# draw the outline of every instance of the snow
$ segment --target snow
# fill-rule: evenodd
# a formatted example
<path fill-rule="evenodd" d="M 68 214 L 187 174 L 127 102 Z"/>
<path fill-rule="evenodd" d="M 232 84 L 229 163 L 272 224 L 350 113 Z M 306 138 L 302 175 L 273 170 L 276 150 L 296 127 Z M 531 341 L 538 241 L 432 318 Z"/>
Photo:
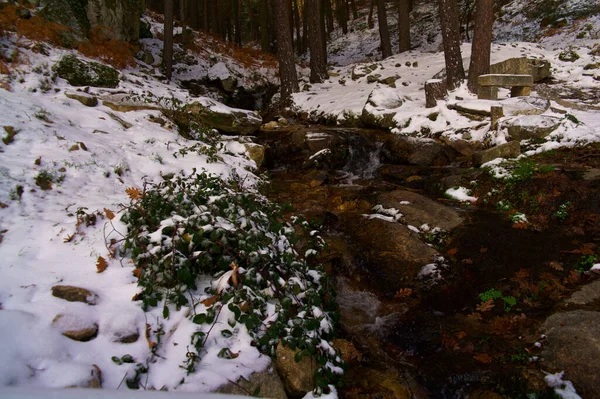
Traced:
<path fill-rule="evenodd" d="M 464 187 L 459 187 L 455 188 L 451 188 L 446 190 L 445 194 L 449 197 L 453 199 L 455 199 L 461 202 L 476 202 L 478 198 L 471 196 L 470 195 L 470 190 Z"/>
<path fill-rule="evenodd" d="M 549 387 L 554 388 L 555 393 L 560 397 L 564 399 L 581 399 L 581 397 L 577 394 L 572 382 L 563 380 L 564 371 L 554 374 L 549 374 L 545 376 L 545 380 Z"/>

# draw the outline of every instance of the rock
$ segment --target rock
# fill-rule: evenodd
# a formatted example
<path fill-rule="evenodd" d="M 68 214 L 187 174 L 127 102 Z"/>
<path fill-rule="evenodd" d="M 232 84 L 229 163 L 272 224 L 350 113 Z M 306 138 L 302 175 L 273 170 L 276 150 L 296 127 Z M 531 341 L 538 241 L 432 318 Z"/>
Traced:
<path fill-rule="evenodd" d="M 400 107 L 403 103 L 403 98 L 399 92 L 392 88 L 386 87 L 376 88 L 370 93 L 361 115 L 360 119 L 363 124 L 367 126 L 382 128 L 390 128 L 395 126 L 394 117 L 396 113 L 396 109 Z"/>
<path fill-rule="evenodd" d="M 89 22 L 87 18 L 87 14 L 85 2 L 68 0 L 40 0 L 39 6 L 41 7 L 38 15 L 49 21 L 65 26 L 69 28 L 69 39 L 71 46 L 76 41 L 82 41 L 88 36 L 90 28 Z"/>
<path fill-rule="evenodd" d="M 571 297 L 564 302 L 569 305 L 585 305 L 590 304 L 594 302 L 600 298 L 600 280 L 596 280 L 583 286 L 577 291 L 571 295 Z"/>
<path fill-rule="evenodd" d="M 91 28 L 100 27 L 108 34 L 108 38 L 129 42 L 134 42 L 139 39 L 140 27 L 140 19 L 145 7 L 144 0 L 113 0 L 109 1 L 103 0 L 87 0 L 86 14 Z"/>
<path fill-rule="evenodd" d="M 458 153 L 453 149 L 433 139 L 417 138 L 406 136 L 392 135 L 383 145 L 386 160 L 392 163 L 399 164 L 406 164 L 424 166 L 443 166 L 448 165 L 456 160 Z"/>
<path fill-rule="evenodd" d="M 368 65 L 364 64 L 360 64 L 362 65 L 358 65 L 354 66 L 352 72 L 351 77 L 354 81 L 366 76 L 372 72 L 378 67 L 377 64 L 372 64 Z"/>
<path fill-rule="evenodd" d="M 282 117 L 278 119 L 277 122 L 280 126 L 287 126 L 289 123 L 287 119 Z"/>
<path fill-rule="evenodd" d="M 600 346 L 598 342 L 600 335 L 600 312 L 592 311 L 578 310 L 553 314 L 547 319 L 542 328 L 546 335 L 546 342 L 542 355 L 542 362 L 543 368 L 554 372 L 565 371 L 564 379 L 572 381 L 578 394 L 585 398 L 600 397 Z"/>
<path fill-rule="evenodd" d="M 139 58 L 140 60 L 146 64 L 151 66 L 154 64 L 155 60 L 155 59 L 151 52 L 147 51 L 143 51 Z"/>
<path fill-rule="evenodd" d="M 265 148 L 261 145 L 253 143 L 245 143 L 244 145 L 248 154 L 249 159 L 255 162 L 257 168 L 261 167 L 264 161 L 265 155 Z"/>
<path fill-rule="evenodd" d="M 471 393 L 468 397 L 470 399 L 503 399 L 503 396 L 499 394 L 492 391 L 478 389 Z"/>
<path fill-rule="evenodd" d="M 27 20 L 31 18 L 32 17 L 31 12 L 28 8 L 22 7 L 24 8 L 20 8 L 17 10 L 17 14 L 20 19 L 24 19 Z"/>
<path fill-rule="evenodd" d="M 533 81 L 538 82 L 552 76 L 550 71 L 551 65 L 549 61 L 524 57 L 518 58 L 511 58 L 495 64 L 490 65 L 490 74 L 528 74 L 533 76 Z"/>
<path fill-rule="evenodd" d="M 502 107 L 505 116 L 532 115 L 539 115 L 547 111 L 550 107 L 550 101 L 544 98 L 527 96 L 525 97 L 519 97 L 509 98 L 502 100 L 485 100 L 471 101 L 473 100 L 460 101 L 455 104 L 450 104 L 448 108 L 453 109 L 464 114 L 485 116 L 489 117 L 491 114 L 491 107 L 498 106 Z"/>
<path fill-rule="evenodd" d="M 66 300 L 72 302 L 81 302 L 86 303 L 89 305 L 95 305 L 99 297 L 94 293 L 86 289 L 72 286 L 62 285 L 57 285 L 52 288 L 52 295 L 58 298 Z"/>
<path fill-rule="evenodd" d="M 503 127 L 508 127 L 508 133 L 512 141 L 517 141 L 538 138 L 544 138 L 559 127 L 562 119 L 552 116 L 537 115 L 533 116 L 521 116 L 503 121 Z"/>
<path fill-rule="evenodd" d="M 73 340 L 84 342 L 88 341 L 96 337 L 98 332 L 98 324 L 71 314 L 59 314 L 52 320 L 52 325 L 60 330 L 63 335 Z"/>
<path fill-rule="evenodd" d="M 584 181 L 589 181 L 600 180 L 600 169 L 598 168 L 593 168 L 585 171 L 582 177 Z"/>
<path fill-rule="evenodd" d="M 133 124 L 124 120 L 124 119 L 115 114 L 111 112 L 107 112 L 105 113 L 111 117 L 111 118 L 117 122 L 126 130 L 134 126 L 133 125 Z"/>
<path fill-rule="evenodd" d="M 349 363 L 360 362 L 362 359 L 362 354 L 358 350 L 353 343 L 347 340 L 343 339 L 334 339 L 332 342 L 333 346 L 341 352 L 341 356 L 345 363 Z"/>
<path fill-rule="evenodd" d="M 229 383 L 218 388 L 216 392 L 226 394 L 247 396 L 253 393 L 258 389 L 258 396 L 262 398 L 287 399 L 287 397 L 282 380 L 272 369 L 267 371 L 258 373 L 253 373 L 248 380 L 241 378 L 235 383 Z"/>
<path fill-rule="evenodd" d="M 463 220 L 454 209 L 443 205 L 420 194 L 406 190 L 396 190 L 378 196 L 377 203 L 386 208 L 394 208 L 399 210 L 403 215 L 402 221 L 408 224 L 418 227 L 424 224 L 428 224 L 430 228 L 439 227 L 447 231 L 449 231 L 462 224 Z M 409 204 L 400 204 L 405 201 L 411 202 Z"/>
<path fill-rule="evenodd" d="M 382 289 L 388 292 L 394 292 L 413 281 L 424 266 L 433 262 L 437 252 L 421 241 L 419 235 L 411 231 L 405 226 L 399 223 L 393 223 L 378 218 L 368 219 L 363 217 L 360 221 L 361 227 L 358 231 L 349 231 L 357 244 L 362 250 L 362 256 L 374 279 L 374 282 L 382 284 Z"/>
<path fill-rule="evenodd" d="M 417 61 L 416 61 L 412 63 L 412 67 L 417 68 L 419 64 L 418 63 Z"/>
<path fill-rule="evenodd" d="M 559 54 L 558 59 L 564 62 L 573 62 L 579 59 L 581 57 L 572 49 L 567 49 L 569 50 L 565 50 Z"/>
<path fill-rule="evenodd" d="M 53 67 L 58 76 L 68 81 L 73 86 L 86 86 L 97 87 L 114 88 L 118 86 L 119 82 L 119 73 L 113 68 L 93 61 L 87 62 L 81 60 L 71 54 L 67 54 Z"/>
<path fill-rule="evenodd" d="M 295 355 L 299 350 L 294 351 L 286 347 L 279 343 L 277 350 L 277 356 L 275 362 L 276 369 L 283 382 L 287 394 L 291 396 L 303 396 L 315 388 L 315 371 L 317 367 L 316 361 L 311 357 L 304 357 L 298 362 L 295 361 Z"/>
<path fill-rule="evenodd" d="M 392 88 L 396 88 L 395 81 L 400 78 L 400 77 L 396 75 L 394 76 L 390 76 L 383 79 L 380 79 L 379 82 L 380 83 L 387 85 Z"/>
<path fill-rule="evenodd" d="M 207 98 L 203 103 L 195 102 L 187 106 L 187 110 L 201 122 L 210 127 L 229 133 L 245 135 L 249 135 L 259 130 L 262 124 L 262 119 L 258 113 L 254 111 L 250 111 L 228 107 Z"/>
<path fill-rule="evenodd" d="M 512 158 L 516 157 L 520 155 L 520 145 L 519 141 L 513 141 L 500 145 L 481 151 L 474 153 L 472 157 L 473 164 L 478 167 L 485 163 L 497 158 Z"/>
<path fill-rule="evenodd" d="M 378 82 L 378 80 L 382 77 L 380 76 L 382 75 L 378 74 L 367 75 L 367 83 L 374 83 Z"/>
<path fill-rule="evenodd" d="M 90 107 L 94 107 L 98 104 L 98 100 L 97 97 L 81 92 L 67 92 L 69 91 L 65 92 L 65 96 L 67 97 L 78 101 L 84 105 Z"/>
<path fill-rule="evenodd" d="M 102 388 L 102 373 L 99 367 L 95 364 L 90 366 L 89 375 L 89 379 L 85 380 L 85 379 L 80 383 L 75 385 L 71 385 L 64 388 Z"/>
<path fill-rule="evenodd" d="M 275 121 L 271 121 L 261 126 L 261 130 L 270 130 L 277 129 L 279 126 L 277 122 Z"/>
<path fill-rule="evenodd" d="M 327 149 L 331 149 L 335 141 L 336 141 L 334 136 L 324 133 L 307 133 L 305 140 L 306 147 L 308 148 L 310 155 L 312 155 L 320 151 Z"/>

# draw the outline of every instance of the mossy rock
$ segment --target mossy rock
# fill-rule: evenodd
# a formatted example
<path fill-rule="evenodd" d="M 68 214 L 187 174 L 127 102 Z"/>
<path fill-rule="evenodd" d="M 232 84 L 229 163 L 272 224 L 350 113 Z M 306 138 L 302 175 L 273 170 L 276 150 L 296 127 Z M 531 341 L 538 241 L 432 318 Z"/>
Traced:
<path fill-rule="evenodd" d="M 84 39 L 89 35 L 90 25 L 87 16 L 87 0 L 41 0 L 40 3 L 41 8 L 40 15 L 48 21 L 60 24 L 66 26 L 71 29 L 69 33 L 73 36 L 73 40 L 79 41 Z"/>
<path fill-rule="evenodd" d="M 119 73 L 113 68 L 93 61 L 87 62 L 83 61 L 72 55 L 65 55 L 58 64 L 55 65 L 54 69 L 58 76 L 68 81 L 73 86 L 85 86 L 98 87 L 115 88 L 119 83 Z"/>
<path fill-rule="evenodd" d="M 144 21 L 140 21 L 140 30 L 139 35 L 140 39 L 152 39 L 153 37 L 150 24 Z"/>
<path fill-rule="evenodd" d="M 579 59 L 580 57 L 574 50 L 570 49 L 564 51 L 560 53 L 558 59 L 564 62 L 573 62 Z"/>

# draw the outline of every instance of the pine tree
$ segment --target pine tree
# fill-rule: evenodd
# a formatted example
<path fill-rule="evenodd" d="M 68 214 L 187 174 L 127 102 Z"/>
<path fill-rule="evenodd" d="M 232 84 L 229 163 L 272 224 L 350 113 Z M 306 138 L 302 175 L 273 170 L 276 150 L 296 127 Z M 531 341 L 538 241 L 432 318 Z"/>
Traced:
<path fill-rule="evenodd" d="M 163 65 L 165 69 L 165 74 L 166 78 L 170 81 L 172 77 L 173 46 L 173 0 L 164 0 L 164 18 L 165 16 L 164 25 L 163 56 Z"/>
<path fill-rule="evenodd" d="M 446 71 L 446 78 L 447 88 L 450 90 L 457 88 L 465 77 L 464 67 L 462 61 L 460 46 L 460 41 L 459 20 L 456 0 L 438 0 L 441 26 L 443 41 Z"/>
<path fill-rule="evenodd" d="M 292 93 L 299 91 L 293 48 L 293 43 L 289 25 L 290 17 L 289 12 L 290 10 L 287 4 L 287 0 L 275 0 L 274 5 L 274 19 L 277 43 L 277 52 L 279 63 L 279 69 L 281 85 L 281 98 L 284 103 L 288 101 Z"/>
<path fill-rule="evenodd" d="M 387 22 L 387 15 L 385 5 L 385 0 L 377 0 L 378 22 L 381 41 L 382 56 L 384 59 L 391 56 L 392 54 L 389 32 Z"/>
<path fill-rule="evenodd" d="M 321 0 L 306 0 L 308 15 L 307 14 L 308 22 L 308 36 L 310 52 L 310 66 L 311 70 L 310 81 L 313 83 L 319 83 L 328 78 L 327 67 L 327 63 L 325 54 L 324 31 L 321 25 L 321 8 L 320 4 Z"/>
<path fill-rule="evenodd" d="M 411 46 L 410 41 L 410 22 L 411 0 L 397 0 L 398 16 L 398 23 L 399 45 L 399 52 L 409 51 Z"/>
<path fill-rule="evenodd" d="M 474 28 L 474 32 L 468 78 L 468 87 L 470 91 L 476 93 L 478 88 L 477 85 L 477 80 L 479 76 L 489 73 L 490 67 L 490 58 L 492 34 L 492 27 L 494 19 L 493 4 L 493 0 L 477 0 L 475 13 Z"/>

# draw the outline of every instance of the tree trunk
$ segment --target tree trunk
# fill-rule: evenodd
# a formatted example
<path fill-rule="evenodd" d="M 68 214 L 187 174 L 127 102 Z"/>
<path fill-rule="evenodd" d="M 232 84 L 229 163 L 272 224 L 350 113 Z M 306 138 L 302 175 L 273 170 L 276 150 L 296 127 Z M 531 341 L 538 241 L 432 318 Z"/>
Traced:
<path fill-rule="evenodd" d="M 381 41 L 382 57 L 384 59 L 391 56 L 392 54 L 389 32 L 387 24 L 387 21 L 385 5 L 385 0 L 377 0 L 378 18 L 378 22 Z"/>
<path fill-rule="evenodd" d="M 445 82 L 439 79 L 433 79 L 426 82 L 425 86 L 426 104 L 426 108 L 431 108 L 437 106 L 437 100 L 445 100 L 447 97 L 447 90 Z"/>
<path fill-rule="evenodd" d="M 373 14 L 375 2 L 377 0 L 371 0 L 370 5 L 368 19 L 368 25 L 369 29 L 374 29 Z"/>
<path fill-rule="evenodd" d="M 333 10 L 331 0 L 322 0 L 325 9 L 326 27 L 326 31 L 328 38 L 334 29 L 334 25 Z"/>
<path fill-rule="evenodd" d="M 307 18 L 308 13 L 308 9 L 306 1 L 304 1 L 303 18 L 303 23 L 302 44 L 302 53 L 306 52 L 306 51 L 308 47 L 308 16 Z"/>
<path fill-rule="evenodd" d="M 320 0 L 305 0 L 307 5 L 308 15 L 308 30 L 310 53 L 310 67 L 311 71 L 310 78 L 310 83 L 319 83 L 328 78 L 327 67 L 323 49 L 324 47 L 321 26 Z"/>
<path fill-rule="evenodd" d="M 261 49 L 266 52 L 271 51 L 271 40 L 269 26 L 269 14 L 268 12 L 269 4 L 268 0 L 260 0 L 260 21 L 261 43 Z"/>
<path fill-rule="evenodd" d="M 258 41 L 260 39 L 259 30 L 257 25 L 257 21 L 255 19 L 254 11 L 252 3 L 252 0 L 248 0 L 247 4 L 248 10 L 248 16 L 250 24 L 251 36 L 252 40 L 256 40 Z"/>
<path fill-rule="evenodd" d="M 327 65 L 327 41 L 328 37 L 326 27 L 326 19 L 325 14 L 326 10 L 325 9 L 324 0 L 319 0 L 320 5 L 319 6 L 319 25 L 321 38 L 322 50 L 322 56 L 324 60 L 324 64 Z"/>
<path fill-rule="evenodd" d="M 165 70 L 165 75 L 168 81 L 170 81 L 172 77 L 173 46 L 173 0 L 165 0 L 164 5 L 165 5 L 164 12 L 164 30 L 163 53 L 163 63 Z"/>
<path fill-rule="evenodd" d="M 493 0 L 477 0 L 476 7 L 474 25 L 475 23 L 468 78 L 468 87 L 471 92 L 477 93 L 477 78 L 481 75 L 488 74 L 490 69 L 490 58 L 492 34 L 492 27 L 494 18 L 493 5 Z"/>
<path fill-rule="evenodd" d="M 352 11 L 353 19 L 354 20 L 358 19 L 358 13 L 357 6 L 355 0 L 350 0 L 351 7 Z"/>
<path fill-rule="evenodd" d="M 397 0 L 398 14 L 398 22 L 399 44 L 399 53 L 410 50 L 411 45 L 410 42 L 410 0 Z"/>
<path fill-rule="evenodd" d="M 179 0 L 180 10 L 180 16 L 182 28 L 182 37 L 181 41 L 182 47 L 185 47 L 186 31 L 186 19 L 187 13 L 186 0 Z"/>
<path fill-rule="evenodd" d="M 188 9 L 187 14 L 189 22 L 189 26 L 194 29 L 198 30 L 200 27 L 199 14 L 200 16 L 198 5 L 199 7 L 199 2 L 197 1 L 191 1 L 188 5 Z"/>
<path fill-rule="evenodd" d="M 301 24 L 299 6 L 299 0 L 293 0 L 293 4 L 294 8 L 293 10 L 295 30 L 296 34 L 296 40 L 295 42 L 298 55 L 304 54 L 303 53 L 302 45 L 301 28 Z"/>
<path fill-rule="evenodd" d="M 446 82 L 449 90 L 453 90 L 458 87 L 465 76 L 460 47 L 460 40 L 459 23 L 456 0 L 438 0 L 441 26 L 443 41 L 446 71 Z"/>
<path fill-rule="evenodd" d="M 204 29 L 207 33 L 211 31 L 211 26 L 209 22 L 210 21 L 209 14 L 210 13 L 208 0 L 204 0 L 203 6 L 204 22 Z"/>
<path fill-rule="evenodd" d="M 343 34 L 347 34 L 348 32 L 348 28 L 347 24 L 348 20 L 348 14 L 346 4 L 346 0 L 337 0 L 335 1 L 336 7 L 336 15 L 338 20 L 338 24 L 339 24 L 342 30 Z"/>
<path fill-rule="evenodd" d="M 290 35 L 289 18 L 289 9 L 287 5 L 287 0 L 276 0 L 274 4 L 274 18 L 273 20 L 276 25 L 277 53 L 279 61 L 279 69 L 281 85 L 281 95 L 282 103 L 288 102 L 292 93 L 299 91 L 293 48 L 292 36 Z"/>

